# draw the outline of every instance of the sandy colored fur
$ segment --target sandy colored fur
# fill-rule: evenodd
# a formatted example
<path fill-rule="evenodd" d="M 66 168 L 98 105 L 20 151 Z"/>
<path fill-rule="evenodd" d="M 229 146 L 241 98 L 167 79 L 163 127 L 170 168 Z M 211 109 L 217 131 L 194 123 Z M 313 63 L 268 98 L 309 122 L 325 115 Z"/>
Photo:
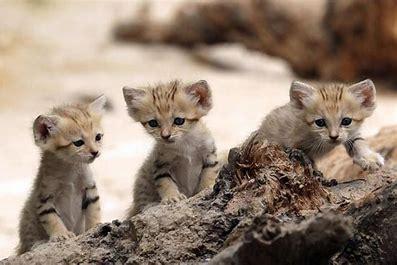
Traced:
<path fill-rule="evenodd" d="M 365 119 L 370 116 L 375 108 L 375 89 L 371 80 L 366 80 L 355 85 L 337 84 L 318 84 L 313 86 L 298 82 L 292 84 L 290 93 L 291 97 L 291 101 L 285 105 L 275 109 L 266 116 L 257 133 L 257 137 L 263 141 L 268 141 L 288 147 L 302 149 L 312 160 L 316 160 L 322 157 L 338 145 L 343 144 L 356 163 L 367 169 L 372 168 L 376 168 L 383 164 L 383 158 L 369 149 L 360 135 L 360 128 Z M 352 119 L 352 123 L 346 127 L 341 124 L 342 119 L 347 117 Z M 326 122 L 326 126 L 320 127 L 315 124 L 316 119 L 324 119 Z M 330 136 L 338 136 L 337 140 L 332 140 Z"/>
<path fill-rule="evenodd" d="M 100 213 L 99 198 L 93 177 L 89 165 L 94 159 L 91 152 L 99 152 L 102 142 L 94 139 L 98 133 L 102 134 L 102 129 L 100 123 L 100 116 L 94 103 L 88 106 L 70 105 L 55 108 L 47 114 L 41 115 L 35 120 L 33 128 L 35 141 L 40 148 L 42 153 L 39 170 L 32 189 L 21 213 L 19 227 L 19 235 L 20 241 L 17 251 L 18 256 L 29 250 L 34 246 L 50 240 L 60 240 L 80 234 L 100 222 Z M 85 144 L 77 148 L 72 142 L 83 138 Z"/>
<path fill-rule="evenodd" d="M 150 87 L 134 89 L 130 88 L 124 88 L 124 94 L 130 116 L 136 121 L 141 123 L 145 128 L 155 139 L 156 143 L 152 151 L 138 172 L 133 191 L 133 204 L 128 211 L 127 216 L 129 218 L 150 206 L 161 202 L 166 203 L 176 202 L 185 198 L 189 197 L 206 188 L 212 187 L 219 169 L 219 165 L 214 141 L 209 131 L 201 121 L 200 118 L 208 113 L 212 106 L 211 92 L 206 82 L 202 81 L 192 84 L 184 84 L 179 81 L 172 81 L 168 83 Z M 159 127 L 153 128 L 147 123 L 154 119 L 159 123 Z M 176 125 L 173 120 L 178 117 L 184 119 L 183 125 Z M 167 139 L 163 139 L 165 135 L 170 135 Z"/>

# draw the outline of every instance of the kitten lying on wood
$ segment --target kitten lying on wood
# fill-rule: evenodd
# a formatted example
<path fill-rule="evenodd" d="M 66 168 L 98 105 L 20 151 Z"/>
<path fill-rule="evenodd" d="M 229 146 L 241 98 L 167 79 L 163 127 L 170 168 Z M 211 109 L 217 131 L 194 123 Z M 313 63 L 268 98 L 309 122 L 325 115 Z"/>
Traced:
<path fill-rule="evenodd" d="M 290 102 L 274 110 L 267 115 L 255 135 L 259 141 L 264 141 L 302 150 L 314 161 L 323 156 L 340 144 L 344 145 L 349 155 L 353 158 L 353 162 L 359 165 L 365 170 L 373 170 L 383 166 L 384 160 L 381 155 L 371 150 L 365 141 L 360 135 L 360 128 L 365 119 L 371 116 L 376 106 L 376 91 L 373 82 L 368 79 L 352 85 L 338 84 L 329 84 L 312 86 L 303 82 L 293 81 L 290 90 Z"/>

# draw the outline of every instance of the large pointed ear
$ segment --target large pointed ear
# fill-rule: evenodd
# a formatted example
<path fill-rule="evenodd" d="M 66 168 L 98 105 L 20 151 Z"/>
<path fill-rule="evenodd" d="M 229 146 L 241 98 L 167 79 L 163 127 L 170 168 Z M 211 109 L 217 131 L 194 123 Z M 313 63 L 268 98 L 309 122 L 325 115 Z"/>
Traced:
<path fill-rule="evenodd" d="M 44 115 L 39 115 L 35 120 L 33 124 L 33 129 L 34 137 L 36 144 L 40 145 L 41 144 L 45 144 L 48 140 L 49 139 L 57 133 L 58 129 L 59 122 L 59 118 L 57 116 L 51 115 L 48 116 Z"/>
<path fill-rule="evenodd" d="M 104 113 L 105 109 L 106 101 L 106 97 L 103 95 L 101 95 L 88 105 L 88 109 L 94 113 L 101 115 Z"/>
<path fill-rule="evenodd" d="M 375 109 L 376 105 L 376 89 L 374 84 L 371 79 L 367 79 L 365 80 L 355 84 L 351 85 L 348 89 L 352 95 L 356 98 L 361 105 L 362 106 L 367 109 L 372 111 Z"/>
<path fill-rule="evenodd" d="M 298 108 L 301 109 L 308 106 L 312 101 L 315 89 L 311 86 L 305 83 L 298 81 L 293 81 L 290 88 L 290 99 L 293 104 Z"/>
<path fill-rule="evenodd" d="M 212 97 L 210 88 L 206 80 L 201 80 L 187 87 L 186 86 L 185 91 L 194 105 L 196 105 L 200 111 L 201 115 L 206 115 L 212 107 Z"/>
<path fill-rule="evenodd" d="M 131 88 L 126 86 L 124 87 L 123 88 L 123 92 L 124 98 L 126 103 L 129 108 L 133 108 L 136 107 L 136 102 L 139 101 L 140 98 L 144 97 L 146 93 L 145 90 L 141 89 Z"/>

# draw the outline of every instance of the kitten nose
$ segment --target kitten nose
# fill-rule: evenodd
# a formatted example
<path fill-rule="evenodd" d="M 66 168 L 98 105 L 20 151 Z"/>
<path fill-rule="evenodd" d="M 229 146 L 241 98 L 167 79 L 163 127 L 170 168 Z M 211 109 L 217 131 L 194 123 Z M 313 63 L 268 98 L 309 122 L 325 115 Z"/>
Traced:
<path fill-rule="evenodd" d="M 93 151 L 95 152 L 91 152 L 91 153 L 93 157 L 97 157 L 99 152 L 97 151 Z"/>
<path fill-rule="evenodd" d="M 169 134 L 166 135 L 162 134 L 161 133 L 161 137 L 165 140 L 168 140 L 169 139 L 171 135 Z"/>
<path fill-rule="evenodd" d="M 329 138 L 334 141 L 338 139 L 339 135 L 329 135 Z"/>

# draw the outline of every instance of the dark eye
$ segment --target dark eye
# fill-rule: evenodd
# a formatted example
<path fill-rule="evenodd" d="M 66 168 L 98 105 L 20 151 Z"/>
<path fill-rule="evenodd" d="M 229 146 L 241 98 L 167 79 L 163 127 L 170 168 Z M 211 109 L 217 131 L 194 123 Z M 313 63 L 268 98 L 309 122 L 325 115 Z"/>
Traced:
<path fill-rule="evenodd" d="M 176 117 L 174 120 L 174 124 L 177 125 L 183 125 L 185 121 L 185 119 L 184 118 Z"/>
<path fill-rule="evenodd" d="M 100 141 L 102 138 L 102 134 L 97 134 L 95 138 L 96 141 Z"/>
<path fill-rule="evenodd" d="M 326 126 L 326 122 L 325 119 L 317 119 L 316 121 L 315 119 L 315 124 L 319 127 L 325 127 Z"/>
<path fill-rule="evenodd" d="M 158 127 L 158 123 L 157 120 L 153 119 L 148 122 L 149 126 L 155 128 L 153 127 Z"/>
<path fill-rule="evenodd" d="M 343 118 L 341 122 L 341 125 L 346 126 L 350 125 L 352 123 L 352 119 L 347 117 L 345 118 Z"/>
<path fill-rule="evenodd" d="M 79 141 L 74 141 L 73 143 L 76 147 L 80 147 L 80 146 L 84 145 L 84 141 L 82 140 L 77 140 Z"/>

